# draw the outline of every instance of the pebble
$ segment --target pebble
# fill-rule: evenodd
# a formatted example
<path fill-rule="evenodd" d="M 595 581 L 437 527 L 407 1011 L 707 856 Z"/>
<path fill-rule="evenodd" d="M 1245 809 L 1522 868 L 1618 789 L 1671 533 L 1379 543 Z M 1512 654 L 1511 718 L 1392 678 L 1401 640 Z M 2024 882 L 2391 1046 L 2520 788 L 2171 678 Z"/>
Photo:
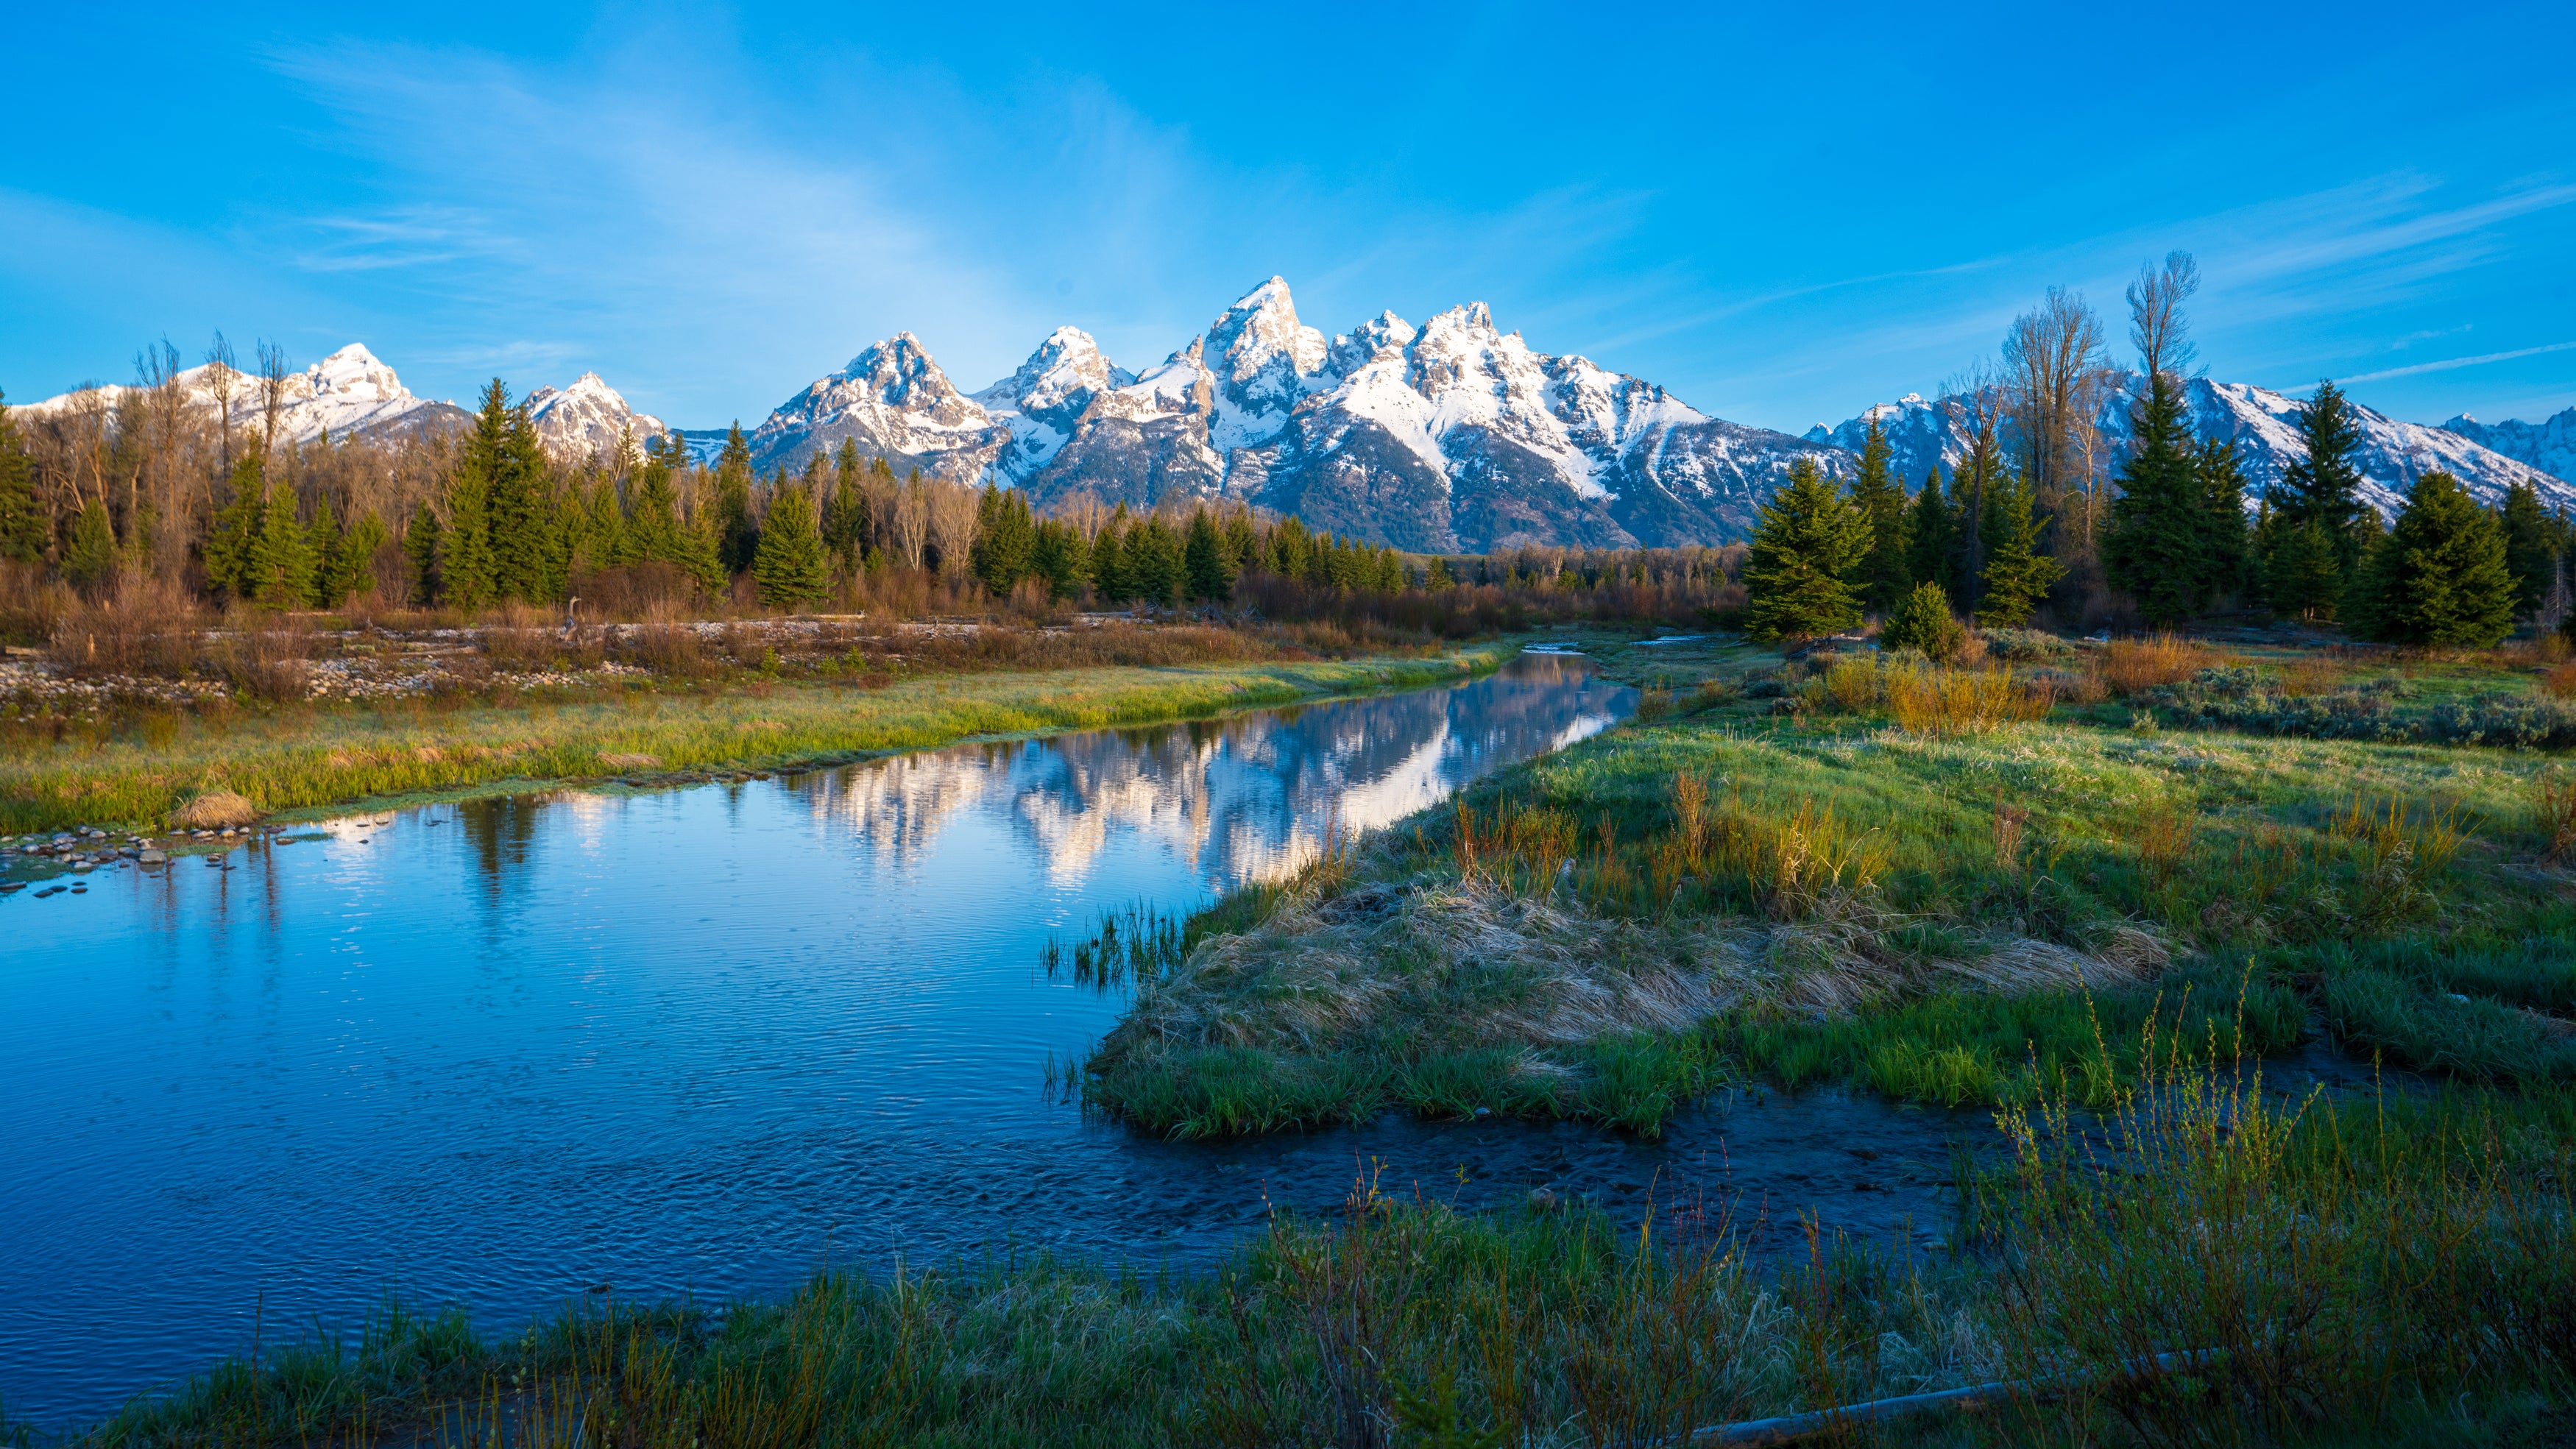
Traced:
<path fill-rule="evenodd" d="M 166 863 L 168 859 L 167 852 L 157 848 L 146 848 L 139 853 L 140 862 L 147 865 Z"/>

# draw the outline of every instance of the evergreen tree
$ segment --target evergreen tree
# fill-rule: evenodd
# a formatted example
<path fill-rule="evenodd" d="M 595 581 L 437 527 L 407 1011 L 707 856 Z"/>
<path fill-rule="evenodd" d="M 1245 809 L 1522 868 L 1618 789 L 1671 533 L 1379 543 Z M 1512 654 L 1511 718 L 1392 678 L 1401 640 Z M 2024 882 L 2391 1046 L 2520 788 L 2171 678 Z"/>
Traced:
<path fill-rule="evenodd" d="M 693 510 L 679 536 L 680 554 L 674 562 L 705 596 L 712 598 L 723 596 L 732 576 L 725 568 L 722 557 L 723 529 L 718 508 L 701 506 Z"/>
<path fill-rule="evenodd" d="M 32 459 L 4 401 L 0 401 L 0 558 L 31 564 L 41 559 L 47 542 L 45 522 L 38 510 Z"/>
<path fill-rule="evenodd" d="M 1050 519 L 1037 522 L 1032 549 L 1032 570 L 1047 581 L 1051 600 L 1059 601 L 1079 595 L 1084 580 L 1089 576 L 1090 561 L 1084 540 L 1078 529 L 1064 522 Z"/>
<path fill-rule="evenodd" d="M 1880 416 L 1874 407 L 1869 413 L 1858 473 L 1851 490 L 1851 500 L 1871 525 L 1870 549 L 1859 567 L 1857 581 L 1863 608 L 1884 615 L 1910 594 L 1912 579 L 1907 496 L 1890 469 L 1891 450 Z"/>
<path fill-rule="evenodd" d="M 1293 513 L 1279 522 L 1270 532 L 1271 571 L 1283 578 L 1302 578 L 1306 573 L 1312 548 L 1308 532 L 1300 519 Z"/>
<path fill-rule="evenodd" d="M 2242 597 L 2248 586 L 2248 536 L 2244 505 L 2244 480 L 2237 452 L 2229 441 L 2213 437 L 2203 440 L 2194 456 L 2194 469 L 2201 511 L 2200 547 L 2204 562 L 2204 574 L 2212 590 L 2223 595 Z"/>
<path fill-rule="evenodd" d="M 254 582 L 253 596 L 263 605 L 280 609 L 304 605 L 312 591 L 312 556 L 307 535 L 298 520 L 296 495 L 291 485 L 269 489 L 249 576 Z"/>
<path fill-rule="evenodd" d="M 488 507 L 490 453 L 480 455 L 471 441 L 448 478 L 444 527 L 440 541 L 439 569 L 441 602 L 454 607 L 474 612 L 490 606 L 496 596 Z"/>
<path fill-rule="evenodd" d="M 202 551 L 209 584 L 231 600 L 249 600 L 256 592 L 257 579 L 254 570 L 256 546 L 266 508 L 266 487 L 263 456 L 256 451 L 246 450 L 230 471 L 231 500 L 216 515 Z"/>
<path fill-rule="evenodd" d="M 487 391 L 484 410 L 499 415 L 498 445 L 490 460 L 486 507 L 496 597 L 534 602 L 559 598 L 565 561 L 562 522 L 557 513 L 548 462 L 525 407 L 509 407 L 502 384 L 496 378 Z M 478 417 L 477 439 L 484 434 L 484 422 Z"/>
<path fill-rule="evenodd" d="M 1126 566 L 1134 596 L 1161 609 L 1174 608 L 1187 581 L 1181 549 L 1171 530 L 1158 515 L 1148 514 L 1130 532 L 1126 544 Z"/>
<path fill-rule="evenodd" d="M 817 525 L 812 497 L 803 485 L 783 483 L 772 495 L 767 517 L 760 531 L 753 573 L 763 604 L 776 609 L 814 604 L 827 596 L 829 584 L 828 556 Z"/>
<path fill-rule="evenodd" d="M 2505 533 L 2497 518 L 2475 502 L 2451 474 L 2435 470 L 2416 479 L 2393 529 L 2373 542 L 2364 567 L 2357 576 L 2346 614 L 2360 633 L 2387 642 L 2453 647 L 2490 647 L 2512 632 L 2515 582 L 2507 564 Z"/>
<path fill-rule="evenodd" d="M 2065 571 L 2062 564 L 2038 550 L 2031 489 L 2018 475 L 2005 474 L 1995 477 L 1984 491 L 1985 504 L 1979 530 L 1985 562 L 1981 577 L 1983 587 L 1976 615 L 1979 622 L 1990 627 L 2018 627 L 2027 623 L 2038 605 Z"/>
<path fill-rule="evenodd" d="M 827 548 L 844 562 L 843 567 L 855 569 L 870 532 L 869 504 L 864 482 L 864 471 L 853 439 L 844 438 L 836 455 L 834 484 L 824 516 L 823 532 Z"/>
<path fill-rule="evenodd" d="M 2329 381 L 2322 381 L 2302 415 L 2300 427 L 2306 455 L 2284 466 L 2278 486 L 2268 495 L 2277 518 L 2271 543 L 2261 560 L 2265 592 L 2274 609 L 2314 618 L 2330 618 L 2359 557 L 2363 535 L 2360 526 L 2367 509 L 2358 496 L 2361 477 L 2354 459 L 2360 444 L 2359 425 L 2342 393 Z"/>
<path fill-rule="evenodd" d="M 403 539 L 404 554 L 409 566 L 414 603 L 426 605 L 442 602 L 443 596 L 440 563 L 443 555 L 441 522 L 427 501 L 418 504 Z"/>
<path fill-rule="evenodd" d="M 690 552 L 679 517 L 677 497 L 671 478 L 674 450 L 648 454 L 637 481 L 631 517 L 622 534 L 623 562 L 657 561 L 678 567 L 685 566 Z"/>
<path fill-rule="evenodd" d="M 1869 520 L 1804 456 L 1793 463 L 1787 484 L 1762 507 L 1743 576 L 1749 596 L 1746 612 L 1747 634 L 1764 641 L 1835 633 L 1860 622 L 1859 601 L 1850 579 L 1872 546 Z"/>
<path fill-rule="evenodd" d="M 388 532 L 381 518 L 372 509 L 365 512 L 341 539 L 333 571 L 327 586 L 334 604 L 374 592 L 378 586 L 373 567 L 376 555 L 387 541 Z"/>
<path fill-rule="evenodd" d="M 1431 559 L 1426 576 L 1426 588 L 1431 591 L 1441 591 L 1456 588 L 1456 581 L 1445 558 L 1435 556 Z"/>
<path fill-rule="evenodd" d="M 1231 600 L 1236 573 L 1234 560 L 1214 520 L 1206 510 L 1196 510 L 1193 514 L 1187 534 L 1184 557 L 1188 591 L 1192 598 L 1217 603 Z"/>
<path fill-rule="evenodd" d="M 102 500 L 93 497 L 87 500 L 75 518 L 63 555 L 63 573 L 74 586 L 86 591 L 100 587 L 114 576 L 117 560 L 117 542 L 108 507 Z"/>
<path fill-rule="evenodd" d="M 1125 539 L 1127 516 L 1122 504 L 1093 540 L 1091 552 L 1092 575 L 1095 591 L 1104 603 L 1123 604 L 1133 597 L 1133 587 L 1126 559 Z"/>
<path fill-rule="evenodd" d="M 2518 480 L 2510 486 L 2500 514 L 2507 568 L 2513 579 L 2513 609 L 2519 617 L 2536 617 L 2555 578 L 2558 550 L 2557 532 L 2537 493 L 2528 480 Z"/>
<path fill-rule="evenodd" d="M 308 551 L 311 562 L 305 599 L 315 608 L 336 608 L 344 595 L 336 590 L 344 563 L 341 557 L 346 543 L 327 495 L 317 499 L 314 518 L 307 531 Z"/>
<path fill-rule="evenodd" d="M 2207 510 L 2202 502 L 2198 460 L 2179 382 L 2169 373 L 2155 372 L 2132 410 L 2132 441 L 2119 477 L 2121 495 L 2112 503 L 2110 524 L 2103 539 L 2103 562 L 2110 583 L 2131 594 L 2148 625 L 2164 629 L 2201 610 L 2212 583 L 2206 549 Z"/>
<path fill-rule="evenodd" d="M 626 560 L 628 548 L 616 479 L 603 474 L 595 480 L 583 505 L 583 539 L 575 567 L 587 570 L 598 570 L 617 566 Z"/>
<path fill-rule="evenodd" d="M 1966 631 L 1954 615 L 1948 593 L 1939 583 L 1928 582 L 1917 585 L 1888 617 L 1879 641 L 1883 649 L 1913 649 L 1937 660 L 1950 658 L 1965 641 Z"/>
<path fill-rule="evenodd" d="M 1947 592 L 1956 581 L 1958 572 L 1956 562 L 1958 526 L 1952 506 L 1945 495 L 1938 466 L 1930 470 L 1910 509 L 1907 562 L 1909 581 L 1917 585 L 1928 583 L 1941 585 Z"/>
<path fill-rule="evenodd" d="M 1254 558 L 1261 549 L 1249 509 L 1237 509 L 1228 513 L 1219 526 L 1223 550 L 1231 571 L 1228 578 L 1239 577 L 1242 572 L 1252 567 Z"/>
<path fill-rule="evenodd" d="M 727 577 L 738 574 L 751 566 L 757 551 L 757 526 L 752 516 L 751 499 L 752 472 L 747 440 L 737 422 L 730 427 L 716 470 L 713 522 L 716 531 L 717 557 Z"/>
<path fill-rule="evenodd" d="M 977 534 L 970 548 L 969 567 L 996 598 L 1007 598 L 1020 580 L 1031 572 L 1036 530 L 1025 492 L 988 483 L 979 497 Z"/>

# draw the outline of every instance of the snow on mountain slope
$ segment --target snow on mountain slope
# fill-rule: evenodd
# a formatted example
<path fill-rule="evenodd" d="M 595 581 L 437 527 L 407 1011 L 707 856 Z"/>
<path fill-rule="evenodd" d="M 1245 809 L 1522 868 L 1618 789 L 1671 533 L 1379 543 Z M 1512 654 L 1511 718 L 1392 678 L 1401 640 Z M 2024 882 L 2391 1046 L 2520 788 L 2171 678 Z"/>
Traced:
<path fill-rule="evenodd" d="M 2536 424 L 2513 419 L 2489 425 L 2463 414 L 2443 424 L 2445 430 L 2567 482 L 2576 483 L 2576 406 L 2572 406 Z"/>
<path fill-rule="evenodd" d="M 1012 438 L 1012 430 L 956 389 L 911 332 L 901 332 L 866 349 L 843 369 L 819 379 L 775 410 L 749 438 L 753 464 L 759 471 L 799 468 L 818 451 L 833 451 L 844 438 L 854 441 L 863 456 L 884 457 L 899 473 L 917 466 L 927 473 L 963 481 L 976 480 Z"/>
<path fill-rule="evenodd" d="M 2576 504 L 2576 486 L 2529 463 L 2497 452 L 2458 432 L 2395 420 L 2359 404 L 2352 404 L 2362 438 L 2358 462 L 2364 477 L 2361 496 L 2384 515 L 2393 516 L 2414 480 L 2430 471 L 2450 471 L 2478 499 L 2493 506 L 2516 481 L 2530 480 L 2552 507 Z M 2241 456 L 2251 499 L 2306 453 L 2297 430 L 2307 402 L 2266 388 L 2194 378 L 2186 385 L 2187 398 L 2198 436 L 2233 438 Z M 1930 402 L 1911 394 L 1894 404 L 1880 405 L 1831 428 L 1818 424 L 1806 439 L 1856 451 L 1864 439 L 1868 418 L 1876 414 L 1889 435 L 1894 465 L 1909 487 L 1918 487 L 1932 466 L 1952 470 L 1967 451 L 1956 398 Z M 2142 375 L 2123 372 L 2106 396 L 2096 423 L 2112 450 L 2111 468 L 2130 435 L 2130 411 Z"/>
<path fill-rule="evenodd" d="M 1134 377 L 1110 363 L 1087 333 L 1066 325 L 1048 336 L 1016 372 L 969 396 L 990 418 L 1010 428 L 1010 440 L 1002 449 L 996 464 L 1002 477 L 1015 484 L 1024 482 L 1053 461 L 1069 439 L 1094 398 L 1101 393 L 1133 384 Z"/>
<path fill-rule="evenodd" d="M 615 389 L 608 386 L 596 372 L 586 372 L 567 388 L 540 387 L 523 400 L 540 441 L 556 458 L 569 463 L 613 454 L 629 435 L 639 449 L 646 440 L 669 431 L 659 418 L 635 412 Z"/>
<path fill-rule="evenodd" d="M 307 443 L 327 431 L 334 437 L 396 433 L 459 423 L 468 415 L 451 402 L 436 402 L 411 395 L 394 372 L 359 343 L 346 345 L 305 371 L 288 375 L 277 423 L 280 436 Z M 230 383 L 225 406 L 235 427 L 265 426 L 260 380 L 250 374 L 212 362 L 177 374 L 191 405 L 211 411 L 218 406 L 218 394 Z M 111 385 L 63 394 L 26 406 L 22 411 L 35 418 L 59 415 L 86 405 L 84 398 L 112 410 L 132 388 Z"/>

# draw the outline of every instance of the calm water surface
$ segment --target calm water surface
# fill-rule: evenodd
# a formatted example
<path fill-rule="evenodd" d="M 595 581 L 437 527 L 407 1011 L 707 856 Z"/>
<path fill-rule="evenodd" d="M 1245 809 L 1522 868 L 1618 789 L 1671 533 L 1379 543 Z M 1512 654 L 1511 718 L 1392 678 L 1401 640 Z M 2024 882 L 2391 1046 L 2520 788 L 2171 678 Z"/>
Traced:
<path fill-rule="evenodd" d="M 1368 1161 L 1443 1197 L 1485 1200 L 1545 1181 L 1631 1197 L 1669 1169 L 1771 1131 L 1794 1154 L 1809 1134 L 1740 1113 L 1646 1144 L 1584 1129 L 1410 1123 L 1241 1144 L 1174 1145 L 1093 1120 L 1042 1092 L 1044 1062 L 1079 1055 L 1111 1025 L 1123 1003 L 1038 970 L 1040 945 L 1133 900 L 1176 909 L 1308 860 L 1331 828 L 1374 828 L 1441 799 L 1470 778 L 1608 728 L 1633 700 L 1573 658 L 1528 656 L 1499 676 L 1459 687 L 1152 729 L 953 749 L 740 785 L 492 800 L 318 826 L 321 838 L 91 877 L 86 895 L 0 898 L 0 1305 L 0 1409 L 43 1426 L 86 1420 L 250 1342 L 253 1326 L 346 1325 L 386 1293 L 468 1304 L 487 1328 L 506 1325 L 608 1284 L 620 1295 L 741 1295 L 785 1289 L 822 1261 L 876 1263 L 1010 1243 L 1176 1262 L 1220 1253 L 1277 1204 L 1329 1208 Z"/>

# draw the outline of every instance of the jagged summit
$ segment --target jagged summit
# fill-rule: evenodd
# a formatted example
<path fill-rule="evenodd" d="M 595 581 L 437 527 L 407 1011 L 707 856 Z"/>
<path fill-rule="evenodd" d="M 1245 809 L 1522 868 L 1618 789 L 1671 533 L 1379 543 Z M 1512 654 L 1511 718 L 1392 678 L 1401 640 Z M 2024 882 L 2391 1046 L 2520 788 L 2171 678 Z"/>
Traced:
<path fill-rule="evenodd" d="M 620 393 L 606 383 L 596 371 L 586 372 L 565 388 L 540 387 L 523 400 L 541 442 L 558 458 L 575 462 L 595 454 L 610 455 L 630 436 L 637 446 L 670 430 L 659 418 L 635 412 Z"/>

